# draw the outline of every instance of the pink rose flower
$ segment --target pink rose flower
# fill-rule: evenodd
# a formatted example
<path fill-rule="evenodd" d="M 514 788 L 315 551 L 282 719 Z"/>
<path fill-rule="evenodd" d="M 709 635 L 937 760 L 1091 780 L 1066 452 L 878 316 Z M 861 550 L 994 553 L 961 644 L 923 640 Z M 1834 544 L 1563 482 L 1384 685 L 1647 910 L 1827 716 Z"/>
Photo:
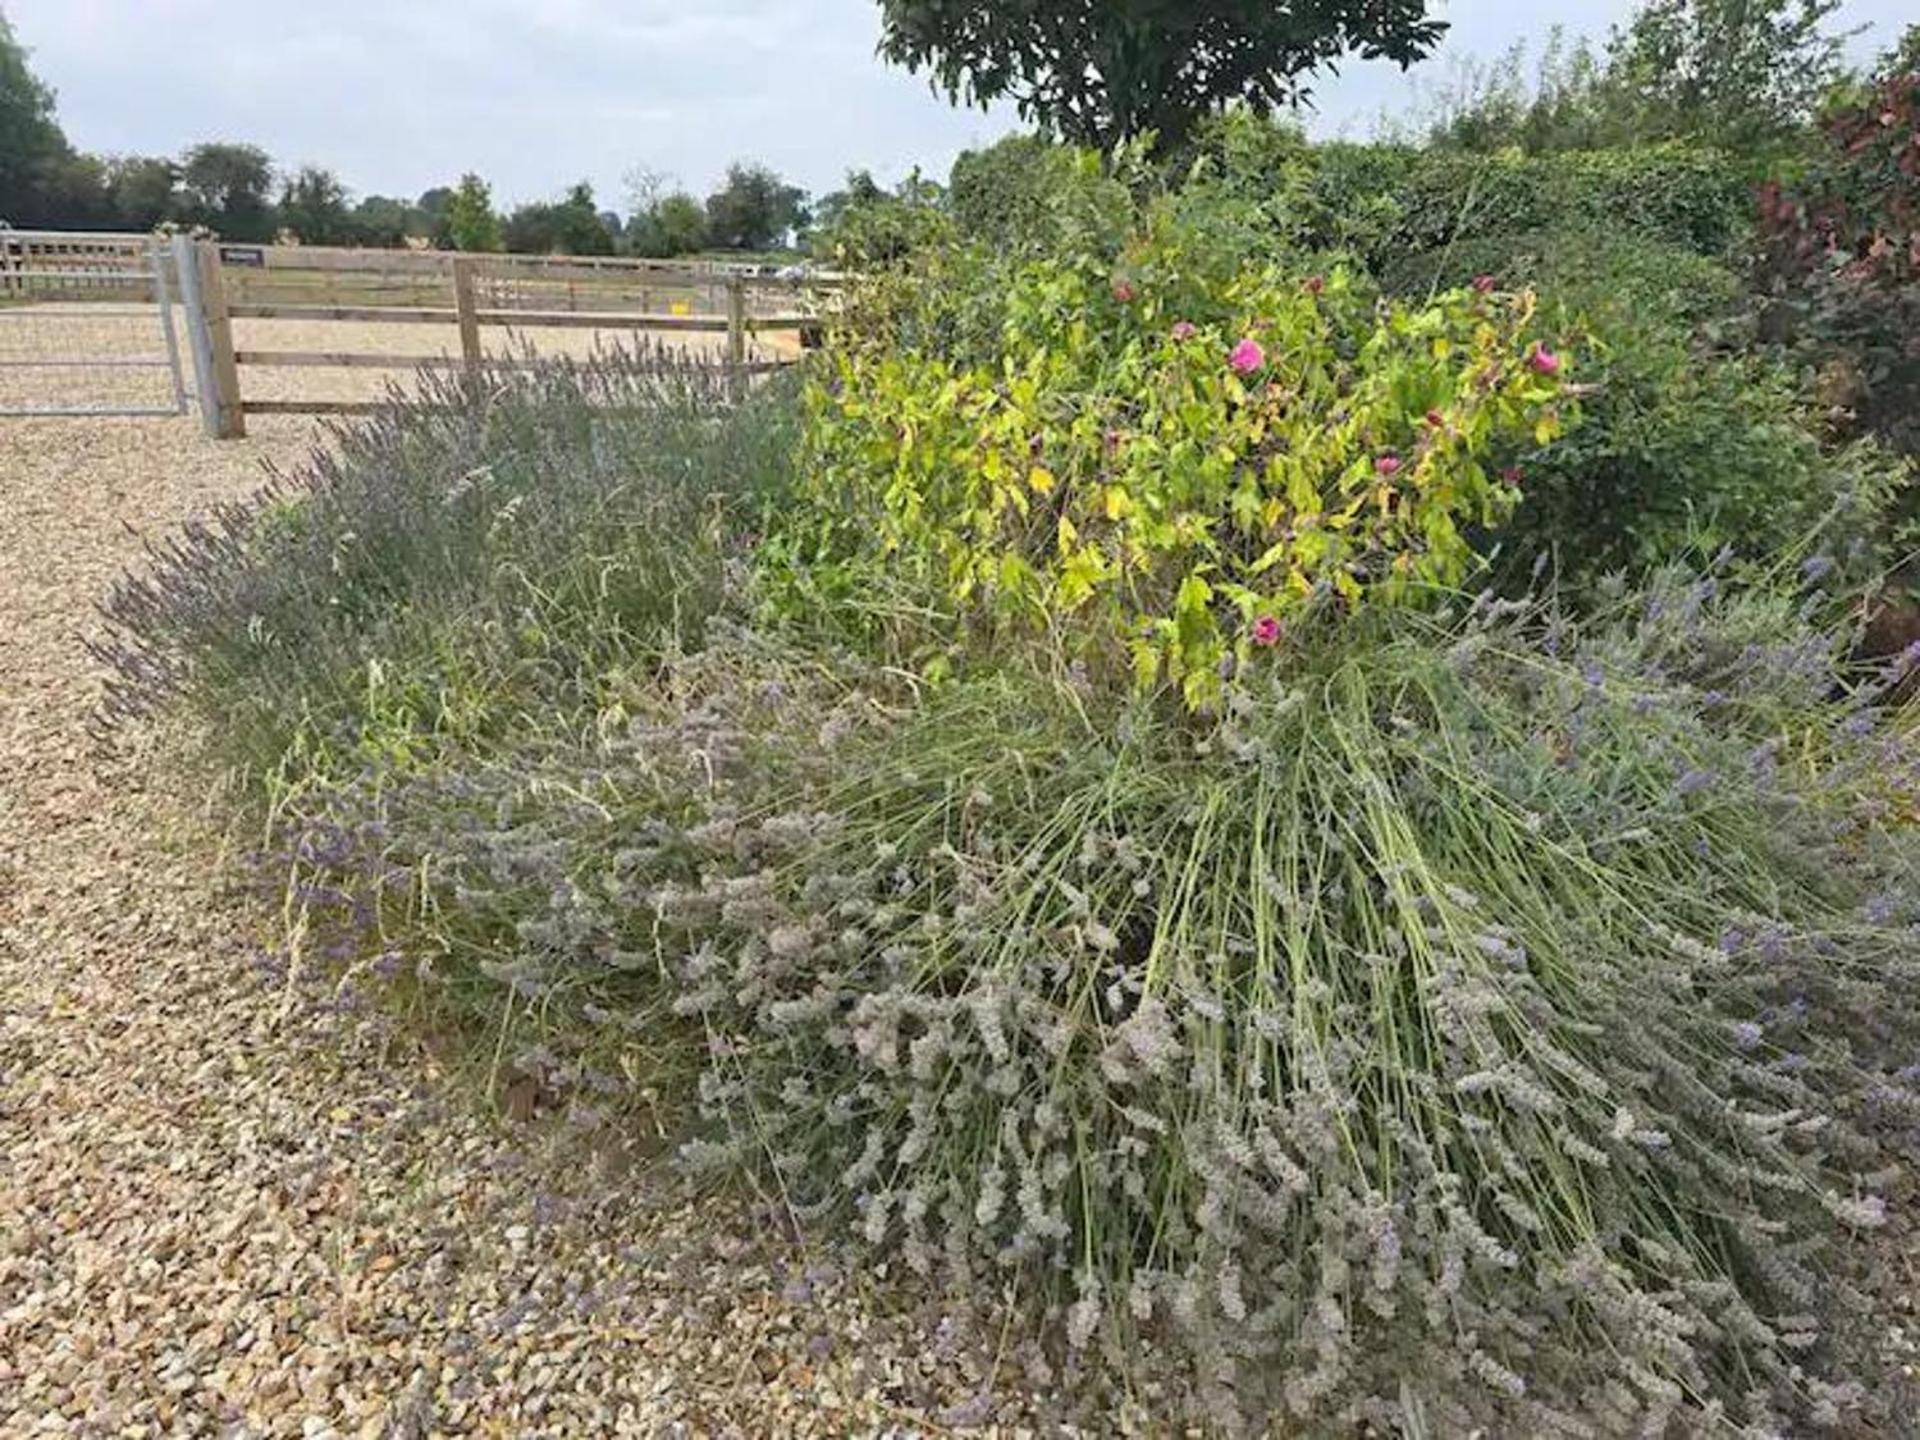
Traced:
<path fill-rule="evenodd" d="M 1171 331 L 1172 338 L 1176 341 L 1183 341 L 1191 339 L 1197 332 L 1197 327 L 1189 321 L 1182 320 L 1175 323 Z"/>
<path fill-rule="evenodd" d="M 1501 473 L 1502 480 L 1510 486 L 1519 487 L 1524 477 L 1524 473 L 1519 466 L 1505 468 Z"/>
<path fill-rule="evenodd" d="M 1397 455 L 1386 454 L 1376 458 L 1375 465 L 1376 472 L 1384 477 L 1390 477 L 1396 475 L 1402 468 L 1403 463 Z"/>
<path fill-rule="evenodd" d="M 1491 293 L 1494 289 L 1496 283 L 1493 276 L 1489 274 L 1482 274 L 1475 277 L 1471 283 L 1474 291 L 1483 294 Z"/>
<path fill-rule="evenodd" d="M 1545 376 L 1557 376 L 1560 372 L 1562 364 L 1560 357 L 1544 345 L 1536 346 L 1528 358 L 1529 367 L 1536 373 Z"/>
<path fill-rule="evenodd" d="M 1228 359 L 1232 369 L 1240 375 L 1250 375 L 1262 368 L 1266 362 L 1265 352 L 1259 343 L 1249 336 L 1238 342 L 1230 352 Z"/>
<path fill-rule="evenodd" d="M 1251 638 L 1254 644 L 1266 648 L 1276 646 L 1281 638 L 1282 628 L 1279 619 L 1271 615 L 1262 615 L 1254 622 L 1251 632 Z"/>
<path fill-rule="evenodd" d="M 1137 290 L 1131 282 L 1123 278 L 1116 278 L 1112 285 L 1112 292 L 1116 300 L 1122 304 L 1131 304 L 1137 297 Z"/>

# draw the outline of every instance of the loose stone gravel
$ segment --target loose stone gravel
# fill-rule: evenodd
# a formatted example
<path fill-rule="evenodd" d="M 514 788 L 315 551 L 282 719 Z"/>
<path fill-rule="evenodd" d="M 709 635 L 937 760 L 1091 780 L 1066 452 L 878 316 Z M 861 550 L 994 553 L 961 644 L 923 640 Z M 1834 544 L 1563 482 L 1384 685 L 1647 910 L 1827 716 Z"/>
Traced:
<path fill-rule="evenodd" d="M 258 421 L 248 442 L 208 442 L 190 421 L 0 421 L 0 1436 L 870 1435 L 1062 1433 L 1043 1361 L 1016 1372 L 993 1328 L 888 1294 L 884 1279 L 780 1242 L 748 1213 L 686 1203 L 666 1183 L 621 1169 L 617 1149 L 496 1120 L 441 1075 L 431 1052 L 374 1017 L 289 1002 L 249 958 L 263 918 L 227 889 L 213 834 L 140 754 L 102 753 L 84 731 L 99 682 L 81 647 L 94 603 L 147 536 L 257 482 L 262 461 L 293 462 L 313 438 L 298 421 Z M 1132 1429 L 1116 1411 L 1094 1429 Z"/>

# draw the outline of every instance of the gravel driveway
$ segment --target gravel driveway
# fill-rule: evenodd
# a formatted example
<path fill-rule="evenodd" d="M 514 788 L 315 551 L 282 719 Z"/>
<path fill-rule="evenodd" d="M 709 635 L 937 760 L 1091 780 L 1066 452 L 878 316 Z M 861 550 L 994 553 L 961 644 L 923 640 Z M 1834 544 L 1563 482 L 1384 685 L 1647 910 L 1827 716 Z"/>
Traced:
<path fill-rule="evenodd" d="M 191 811 L 147 783 L 141 756 L 99 754 L 83 729 L 99 683 L 79 645 L 95 600 L 148 535 L 256 482 L 262 460 L 292 461 L 311 440 L 299 421 L 258 421 L 248 442 L 211 443 L 187 420 L 0 421 L 0 1435 L 907 1435 L 994 1422 L 994 1434 L 1036 1425 L 1033 1397 L 986 1399 L 985 1363 L 935 1311 L 902 1309 L 843 1264 L 754 1246 L 751 1219 L 687 1204 L 613 1171 L 590 1144 L 497 1123 L 439 1080 L 431 1056 L 370 1017 L 287 1005 L 250 957 L 259 918 L 221 888 L 222 859 Z"/>

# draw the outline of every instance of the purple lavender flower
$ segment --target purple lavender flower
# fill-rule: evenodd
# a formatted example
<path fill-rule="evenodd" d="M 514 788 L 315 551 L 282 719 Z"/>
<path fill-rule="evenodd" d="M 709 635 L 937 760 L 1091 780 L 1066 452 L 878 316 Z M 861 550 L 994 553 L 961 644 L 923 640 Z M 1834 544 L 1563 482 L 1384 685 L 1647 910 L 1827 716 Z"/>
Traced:
<path fill-rule="evenodd" d="M 984 1425 L 992 1413 L 991 1395 L 982 1390 L 966 1401 L 946 1409 L 940 1413 L 939 1418 L 941 1424 L 954 1429 L 971 1429 Z"/>
<path fill-rule="evenodd" d="M 1733 1026 L 1733 1036 L 1736 1047 L 1743 1051 L 1751 1051 L 1760 1044 L 1764 1036 L 1764 1028 L 1754 1021 L 1740 1021 Z"/>
<path fill-rule="evenodd" d="M 1694 795 L 1712 787 L 1716 782 L 1716 777 L 1712 771 L 1696 768 L 1685 771 L 1676 783 L 1673 792 L 1675 796 L 1683 798 Z"/>
<path fill-rule="evenodd" d="M 1836 567 L 1833 558 L 1823 554 L 1817 554 L 1808 557 L 1802 564 L 1801 569 L 1802 576 L 1808 581 L 1816 584 L 1828 577 Z"/>

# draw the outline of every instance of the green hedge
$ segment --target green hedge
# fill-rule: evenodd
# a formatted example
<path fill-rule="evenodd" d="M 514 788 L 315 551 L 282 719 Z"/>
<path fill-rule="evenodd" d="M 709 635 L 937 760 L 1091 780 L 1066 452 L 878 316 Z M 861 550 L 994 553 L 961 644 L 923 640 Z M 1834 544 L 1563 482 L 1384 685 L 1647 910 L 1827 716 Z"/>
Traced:
<path fill-rule="evenodd" d="M 1402 214 L 1395 239 L 1413 249 L 1430 249 L 1466 238 L 1531 231 L 1554 226 L 1592 226 L 1682 245 L 1701 254 L 1723 254 L 1750 220 L 1752 177 L 1735 158 L 1720 151 L 1681 144 L 1532 156 L 1510 153 L 1481 156 L 1435 151 L 1420 153 L 1399 192 Z"/>
<path fill-rule="evenodd" d="M 1410 257 L 1467 241 L 1564 229 L 1627 234 L 1709 256 L 1727 256 L 1751 221 L 1756 174 L 1740 158 L 1713 148 L 1679 142 L 1545 155 L 1475 154 L 1394 144 L 1309 143 L 1296 132 L 1241 113 L 1218 118 L 1165 167 L 1164 180 L 1193 200 L 1236 205 L 1273 231 L 1272 238 L 1308 251 L 1344 251 L 1379 271 Z M 1002 247 L 1047 244 L 1068 230 L 1108 233 L 1127 210 L 1127 181 L 1102 172 L 1098 157 L 1033 136 L 1016 136 L 958 158 L 952 174 L 950 201 L 961 235 Z"/>

